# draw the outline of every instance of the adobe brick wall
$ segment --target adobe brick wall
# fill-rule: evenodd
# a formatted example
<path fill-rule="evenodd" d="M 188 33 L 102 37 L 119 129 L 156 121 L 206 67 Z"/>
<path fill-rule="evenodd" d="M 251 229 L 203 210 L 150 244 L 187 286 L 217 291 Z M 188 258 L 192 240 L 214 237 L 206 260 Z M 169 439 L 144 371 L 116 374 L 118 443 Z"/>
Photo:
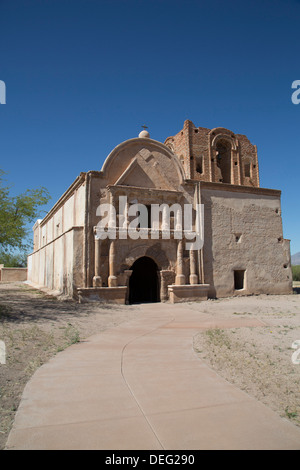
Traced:
<path fill-rule="evenodd" d="M 182 130 L 175 135 L 167 138 L 165 144 L 177 155 L 183 166 L 185 173 L 187 179 L 210 182 L 220 182 L 220 172 L 217 167 L 217 157 L 214 143 L 220 136 L 220 140 L 227 141 L 232 148 L 231 155 L 231 170 L 232 174 L 230 183 L 234 184 L 259 187 L 259 173 L 257 153 L 257 148 L 249 140 L 245 135 L 235 134 L 228 129 L 220 128 L 212 129 L 196 127 L 191 120 L 186 120 Z M 246 172 L 246 164 L 250 164 L 250 176 L 245 176 Z"/>
<path fill-rule="evenodd" d="M 289 241 L 283 239 L 280 203 L 280 192 L 259 189 L 255 190 L 242 191 L 235 187 L 230 190 L 228 185 L 224 186 L 220 184 L 218 189 L 210 185 L 204 184 L 201 195 L 205 210 L 204 219 L 205 232 L 204 237 L 204 263 L 205 283 L 210 284 L 210 297 L 224 297 L 241 294 L 292 294 L 292 277 L 289 252 Z M 245 278 L 244 289 L 237 291 L 234 286 L 234 270 L 245 272 Z"/>
<path fill-rule="evenodd" d="M 4 267 L 0 268 L 0 281 L 5 282 L 11 282 L 18 281 L 22 282 L 27 280 L 27 268 L 15 268 Z"/>

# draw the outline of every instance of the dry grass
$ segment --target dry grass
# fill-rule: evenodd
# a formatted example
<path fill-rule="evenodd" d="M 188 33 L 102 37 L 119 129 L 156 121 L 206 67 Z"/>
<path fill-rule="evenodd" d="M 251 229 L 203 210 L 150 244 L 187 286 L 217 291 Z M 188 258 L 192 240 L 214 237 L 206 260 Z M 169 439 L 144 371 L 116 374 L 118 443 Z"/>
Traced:
<path fill-rule="evenodd" d="M 281 416 L 289 419 L 295 424 L 300 426 L 300 365 L 293 364 L 291 357 L 294 351 L 291 346 L 294 341 L 300 338 L 300 311 L 282 311 L 274 309 L 273 311 L 261 313 L 259 317 L 267 322 L 269 326 L 257 328 L 234 328 L 225 330 L 219 329 L 205 331 L 196 336 L 194 340 L 194 346 L 200 358 L 227 380 L 270 407 Z M 235 315 L 255 316 L 255 313 L 235 312 Z"/>

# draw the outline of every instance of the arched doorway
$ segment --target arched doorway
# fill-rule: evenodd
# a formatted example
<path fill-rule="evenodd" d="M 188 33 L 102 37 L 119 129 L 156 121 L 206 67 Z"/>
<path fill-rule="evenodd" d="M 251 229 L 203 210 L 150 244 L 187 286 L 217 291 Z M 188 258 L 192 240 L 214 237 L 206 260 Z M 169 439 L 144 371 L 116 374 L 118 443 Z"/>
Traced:
<path fill-rule="evenodd" d="M 217 156 L 217 165 L 220 169 L 222 177 L 220 181 L 224 183 L 231 183 L 231 143 L 223 139 L 218 142 L 216 146 Z"/>
<path fill-rule="evenodd" d="M 133 270 L 129 280 L 129 304 L 137 303 L 158 302 L 160 301 L 159 291 L 159 287 L 158 266 L 150 257 L 144 256 L 135 261 L 130 269 Z"/>

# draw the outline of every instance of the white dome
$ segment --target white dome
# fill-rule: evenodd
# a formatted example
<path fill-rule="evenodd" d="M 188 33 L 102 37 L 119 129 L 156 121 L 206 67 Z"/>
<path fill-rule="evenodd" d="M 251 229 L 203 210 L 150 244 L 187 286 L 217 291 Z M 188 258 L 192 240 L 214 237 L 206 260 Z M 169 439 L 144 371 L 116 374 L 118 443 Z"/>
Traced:
<path fill-rule="evenodd" d="M 140 138 L 149 138 L 150 136 L 149 132 L 145 130 L 144 130 L 140 132 L 139 135 Z"/>

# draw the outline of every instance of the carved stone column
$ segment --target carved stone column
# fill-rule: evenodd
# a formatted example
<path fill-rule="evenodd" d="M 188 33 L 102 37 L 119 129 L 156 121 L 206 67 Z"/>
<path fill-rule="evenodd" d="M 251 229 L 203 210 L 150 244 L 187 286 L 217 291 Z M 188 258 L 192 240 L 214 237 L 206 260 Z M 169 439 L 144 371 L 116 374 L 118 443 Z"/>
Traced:
<path fill-rule="evenodd" d="M 183 273 L 183 241 L 181 240 L 179 240 L 177 250 L 177 260 L 176 273 L 175 284 L 178 285 L 184 285 L 185 283 L 185 276 Z"/>
<path fill-rule="evenodd" d="M 161 302 L 167 301 L 169 298 L 168 286 L 174 284 L 175 278 L 175 274 L 173 270 L 161 270 L 160 273 L 160 298 Z"/>
<path fill-rule="evenodd" d="M 169 218 L 168 207 L 165 203 L 163 206 L 162 217 L 162 225 L 161 227 L 162 231 L 168 231 L 170 229 Z"/>
<path fill-rule="evenodd" d="M 123 217 L 124 215 L 123 224 L 123 229 L 128 229 L 129 223 L 129 204 L 127 200 L 126 203 L 124 206 L 124 212 Z"/>
<path fill-rule="evenodd" d="M 182 231 L 182 210 L 177 210 L 175 216 L 175 230 L 181 233 Z"/>
<path fill-rule="evenodd" d="M 110 206 L 109 223 L 109 227 L 111 228 L 115 228 L 116 226 L 116 218 L 115 201 L 114 194 L 110 193 Z"/>
<path fill-rule="evenodd" d="M 102 286 L 101 269 L 100 265 L 101 257 L 101 239 L 97 238 L 95 238 L 95 258 L 94 262 L 95 266 L 93 281 L 93 287 L 100 287 Z"/>
<path fill-rule="evenodd" d="M 196 261 L 195 252 L 194 250 L 190 250 L 190 273 L 189 280 L 191 285 L 194 284 L 198 284 L 198 278 L 196 266 Z"/>
<path fill-rule="evenodd" d="M 160 299 L 162 302 L 167 300 L 168 298 L 168 294 L 167 287 L 168 287 L 165 279 L 164 272 L 165 271 L 160 271 Z"/>
<path fill-rule="evenodd" d="M 109 271 L 108 286 L 111 287 L 115 287 L 118 285 L 117 282 L 117 278 L 115 269 L 116 269 L 115 265 L 116 259 L 116 249 L 115 240 L 111 240 L 109 251 Z"/>
<path fill-rule="evenodd" d="M 121 208 L 119 206 L 119 209 L 123 210 L 122 217 L 121 215 L 122 221 L 122 226 L 120 223 L 119 228 L 119 239 L 127 239 L 128 237 L 129 217 L 129 204 L 126 197 L 126 201 L 124 204 Z"/>

